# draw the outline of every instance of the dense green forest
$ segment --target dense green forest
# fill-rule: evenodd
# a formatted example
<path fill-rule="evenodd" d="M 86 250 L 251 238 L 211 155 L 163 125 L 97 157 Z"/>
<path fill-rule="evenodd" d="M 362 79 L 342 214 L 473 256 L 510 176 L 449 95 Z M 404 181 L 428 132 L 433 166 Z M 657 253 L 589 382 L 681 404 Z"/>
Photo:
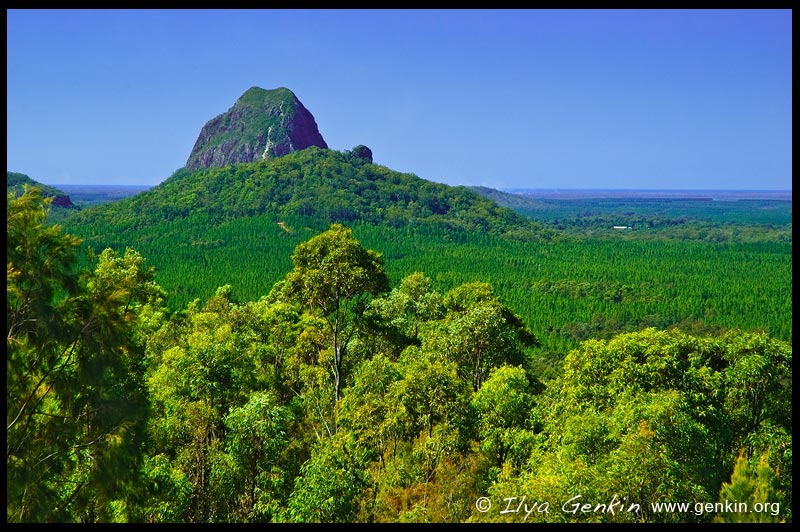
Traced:
<path fill-rule="evenodd" d="M 577 226 L 579 218 L 565 211 L 561 220 L 576 221 L 565 228 L 529 219 L 464 187 L 449 187 L 385 168 L 351 152 L 310 148 L 267 161 L 194 171 L 180 170 L 157 187 L 136 196 L 72 214 L 61 223 L 97 251 L 109 247 L 122 254 L 128 246 L 138 250 L 155 269 L 158 282 L 167 292 L 167 306 L 173 311 L 212 296 L 219 286 L 231 284 L 233 297 L 239 301 L 255 300 L 266 294 L 290 267 L 293 248 L 336 222 L 348 226 L 365 246 L 380 251 L 387 259 L 386 270 L 394 286 L 405 276 L 420 270 L 431 278 L 435 289 L 444 292 L 466 282 L 487 281 L 541 338 L 540 351 L 560 359 L 583 340 L 654 327 L 678 327 L 693 333 L 718 332 L 729 327 L 762 332 L 791 342 L 791 217 L 780 211 L 780 225 L 765 227 L 755 220 L 707 228 L 708 220 L 691 220 L 650 230 L 614 231 L 608 222 L 595 220 L 589 233 Z M 663 215 L 651 210 L 641 211 L 648 221 Z M 594 212 L 600 218 L 611 215 L 609 211 Z"/>
<path fill-rule="evenodd" d="M 180 169 L 159 185 L 138 195 L 77 213 L 64 223 L 75 231 L 94 227 L 93 237 L 97 240 L 202 215 L 206 225 L 216 225 L 243 217 L 271 215 L 274 223 L 287 223 L 293 218 L 319 222 L 330 220 L 341 223 L 360 222 L 398 227 L 419 226 L 442 231 L 473 231 L 526 240 L 553 238 L 556 232 L 530 220 L 510 209 L 504 208 L 464 187 L 452 187 L 422 179 L 412 174 L 396 172 L 357 155 L 358 150 L 344 152 L 313 147 L 272 159 L 197 170 Z M 105 230 L 95 235 L 97 227 Z"/>
<path fill-rule="evenodd" d="M 792 522 L 791 380 L 791 240 L 580 238 L 531 221 L 467 190 L 429 184 L 342 153 L 311 149 L 270 161 L 175 175 L 152 191 L 68 216 L 61 227 L 47 222 L 48 202 L 36 189 L 7 197 L 7 520 L 31 522 L 498 522 Z"/>

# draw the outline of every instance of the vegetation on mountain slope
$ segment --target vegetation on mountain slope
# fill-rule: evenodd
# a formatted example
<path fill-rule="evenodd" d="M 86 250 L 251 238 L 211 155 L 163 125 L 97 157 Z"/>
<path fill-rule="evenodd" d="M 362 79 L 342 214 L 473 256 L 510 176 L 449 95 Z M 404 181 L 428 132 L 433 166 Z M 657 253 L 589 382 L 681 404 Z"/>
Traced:
<path fill-rule="evenodd" d="M 69 196 L 64 192 L 54 187 L 39 182 L 22 173 L 7 171 L 7 194 L 12 193 L 18 196 L 23 194 L 25 185 L 32 187 L 36 187 L 41 191 L 43 196 L 53 198 L 52 205 L 56 207 L 62 207 L 67 208 L 74 207 Z"/>
<path fill-rule="evenodd" d="M 422 271 L 407 275 L 392 289 L 384 272 L 392 260 L 362 245 L 351 230 L 335 223 L 296 246 L 284 276 L 264 298 L 234 301 L 229 285 L 175 312 L 168 311 L 153 272 L 139 252 L 106 250 L 86 260 L 91 267 L 75 269 L 79 240 L 46 221 L 46 202 L 34 189 L 20 197 L 8 196 L 7 403 L 7 518 L 14 522 L 464 522 L 468 521 L 633 522 L 792 521 L 792 455 L 791 344 L 763 333 L 734 330 L 709 335 L 651 328 L 583 342 L 567 354 L 557 377 L 542 379 L 535 350 L 540 338 L 488 283 L 477 280 L 440 292 Z M 680 501 L 689 503 L 684 510 L 657 506 Z M 551 292 L 576 289 L 567 282 Z"/>
<path fill-rule="evenodd" d="M 88 237 L 93 228 L 102 228 L 103 232 L 93 238 L 151 227 L 191 217 L 203 217 L 208 225 L 217 225 L 237 218 L 270 215 L 274 224 L 290 219 L 316 220 L 316 225 L 334 223 L 356 223 L 383 224 L 394 227 L 423 226 L 442 231 L 471 231 L 534 240 L 553 237 L 555 233 L 462 187 L 453 187 L 424 180 L 414 175 L 396 172 L 352 153 L 313 147 L 275 159 L 193 171 L 181 169 L 159 185 L 141 194 L 83 212 L 69 220 L 68 225 Z"/>

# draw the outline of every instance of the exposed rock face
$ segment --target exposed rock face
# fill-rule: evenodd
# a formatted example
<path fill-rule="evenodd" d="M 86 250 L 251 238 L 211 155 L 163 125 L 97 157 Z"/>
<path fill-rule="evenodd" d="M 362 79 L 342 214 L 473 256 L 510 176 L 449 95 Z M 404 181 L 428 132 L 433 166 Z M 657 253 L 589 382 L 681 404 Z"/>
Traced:
<path fill-rule="evenodd" d="M 253 87 L 242 95 L 228 111 L 208 121 L 203 127 L 186 164 L 187 169 L 198 169 L 260 160 L 265 158 L 276 157 L 312 146 L 329 148 L 319 131 L 313 116 L 288 88 L 269 90 Z"/>
<path fill-rule="evenodd" d="M 373 155 L 371 149 L 364 145 L 358 145 L 351 150 L 352 155 L 367 160 L 371 163 L 373 162 Z"/>
<path fill-rule="evenodd" d="M 70 197 L 67 195 L 58 195 L 53 197 L 53 205 L 61 206 L 62 207 L 69 208 L 73 206 Z"/>

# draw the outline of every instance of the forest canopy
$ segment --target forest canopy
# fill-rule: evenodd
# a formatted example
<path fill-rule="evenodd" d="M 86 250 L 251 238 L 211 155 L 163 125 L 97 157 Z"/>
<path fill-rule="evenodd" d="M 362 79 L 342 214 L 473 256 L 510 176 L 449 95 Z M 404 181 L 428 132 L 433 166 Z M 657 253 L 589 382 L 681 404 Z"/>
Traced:
<path fill-rule="evenodd" d="M 382 252 L 364 247 L 347 225 L 335 223 L 296 246 L 282 278 L 261 298 L 239 301 L 228 284 L 172 312 L 146 258 L 133 248 L 82 256 L 80 239 L 47 222 L 49 201 L 35 187 L 7 197 L 7 520 L 11 522 L 466 522 L 470 521 L 659 522 L 765 521 L 792 522 L 791 343 L 761 332 L 730 329 L 707 335 L 653 327 L 585 340 L 564 356 L 556 373 L 543 376 L 539 334 L 501 298 L 492 283 L 476 280 L 439 292 L 424 271 L 409 273 L 392 287 Z M 660 506 L 686 502 L 686 508 Z"/>

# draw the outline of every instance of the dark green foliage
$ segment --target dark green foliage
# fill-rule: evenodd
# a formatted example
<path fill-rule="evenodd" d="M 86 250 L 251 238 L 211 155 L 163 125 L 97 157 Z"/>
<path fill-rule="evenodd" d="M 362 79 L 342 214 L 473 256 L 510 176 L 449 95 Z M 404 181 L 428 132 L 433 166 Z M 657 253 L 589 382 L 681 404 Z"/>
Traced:
<path fill-rule="evenodd" d="M 137 492 L 139 448 L 144 437 L 145 401 L 143 350 L 138 322 L 160 309 L 162 293 L 138 254 L 130 249 L 122 258 L 107 249 L 97 259 L 94 269 L 76 273 L 73 268 L 80 240 L 62 233 L 59 227 L 46 224 L 47 203 L 37 188 L 27 189 L 21 197 L 7 196 L 7 479 L 8 521 L 106 521 L 118 518 L 114 500 Z"/>
<path fill-rule="evenodd" d="M 336 222 L 344 222 L 365 246 L 382 251 L 392 283 L 415 271 L 425 271 L 440 292 L 474 280 L 490 282 L 497 292 L 540 338 L 542 357 L 558 358 L 584 340 L 649 327 L 679 327 L 692 333 L 716 333 L 731 327 L 763 331 L 782 339 L 791 339 L 791 241 L 719 242 L 637 238 L 642 232 L 619 233 L 606 228 L 608 238 L 550 238 L 553 233 L 520 221 L 520 217 L 466 190 L 428 182 L 409 174 L 401 174 L 340 152 L 311 148 L 269 161 L 194 172 L 182 170 L 154 189 L 111 205 L 88 209 L 63 221 L 66 228 L 96 248 L 111 247 L 120 251 L 132 243 L 156 267 L 159 283 L 169 291 L 168 303 L 174 311 L 194 299 L 211 297 L 218 286 L 231 283 L 235 296 L 242 300 L 259 299 L 292 268 L 290 257 L 294 247 Z M 744 202 L 693 202 L 697 205 L 740 204 Z M 744 236 L 754 226 L 743 225 L 734 229 Z"/>
<path fill-rule="evenodd" d="M 396 280 L 413 271 L 424 271 L 431 279 L 435 288 L 443 291 L 477 279 L 489 282 L 507 305 L 517 313 L 540 340 L 542 355 L 554 352 L 565 353 L 587 338 L 608 338 L 619 332 L 630 332 L 652 326 L 662 328 L 677 327 L 696 334 L 716 333 L 729 328 L 764 331 L 777 338 L 792 339 L 791 304 L 792 247 L 790 243 L 770 243 L 715 244 L 703 242 L 653 241 L 560 240 L 555 242 L 521 243 L 488 236 L 470 235 L 457 242 L 434 233 L 404 231 L 399 238 L 396 232 L 384 227 L 358 226 L 353 231 L 367 247 L 384 249 L 389 277 Z"/>
<path fill-rule="evenodd" d="M 351 223 L 359 221 L 374 224 L 385 223 L 397 227 L 422 224 L 436 230 L 467 230 L 495 234 L 509 233 L 530 239 L 552 236 L 553 231 L 545 231 L 537 224 L 530 223 L 509 209 L 505 209 L 463 187 L 453 187 L 424 180 L 410 174 L 402 174 L 341 152 L 313 147 L 270 160 L 196 171 L 180 170 L 161 184 L 146 192 L 110 205 L 99 206 L 66 222 L 69 227 L 98 239 L 104 237 L 87 230 L 103 226 L 107 232 L 118 236 L 145 228 L 156 230 L 161 224 L 193 217 L 192 227 L 203 221 L 212 226 L 244 216 L 271 215 L 272 223 L 283 222 L 288 230 L 297 230 L 313 219 L 317 231 L 332 223 Z M 305 218 L 304 225 L 295 228 L 288 222 Z"/>

